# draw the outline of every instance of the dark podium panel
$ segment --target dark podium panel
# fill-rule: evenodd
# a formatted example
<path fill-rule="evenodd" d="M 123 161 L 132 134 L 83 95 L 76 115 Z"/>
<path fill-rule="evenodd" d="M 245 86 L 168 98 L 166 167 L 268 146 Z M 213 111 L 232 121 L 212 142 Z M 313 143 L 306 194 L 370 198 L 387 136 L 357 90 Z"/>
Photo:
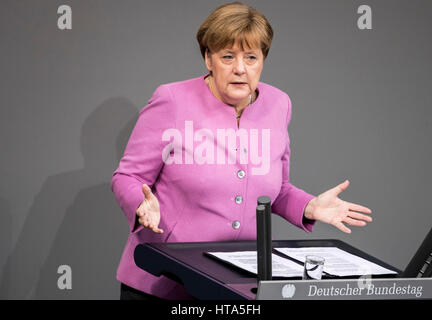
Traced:
<path fill-rule="evenodd" d="M 156 276 L 163 275 L 184 285 L 187 291 L 196 298 L 206 300 L 255 300 L 258 285 L 256 276 L 248 272 L 205 255 L 206 252 L 256 251 L 256 241 L 239 241 L 237 242 L 201 242 L 179 243 L 146 243 L 138 245 L 135 249 L 134 256 L 136 265 L 146 271 Z M 388 275 L 372 276 L 372 278 L 392 278 L 400 276 L 401 271 L 390 265 L 374 257 L 339 240 L 280 240 L 272 242 L 274 247 L 336 247 L 375 263 L 381 266 L 397 272 L 397 275 Z M 273 280 L 299 280 L 302 278 L 285 278 L 273 277 Z M 356 279 L 356 277 L 339 277 L 336 279 Z M 323 275 L 323 279 L 335 279 L 337 278 Z M 274 251 L 272 253 L 280 254 Z"/>

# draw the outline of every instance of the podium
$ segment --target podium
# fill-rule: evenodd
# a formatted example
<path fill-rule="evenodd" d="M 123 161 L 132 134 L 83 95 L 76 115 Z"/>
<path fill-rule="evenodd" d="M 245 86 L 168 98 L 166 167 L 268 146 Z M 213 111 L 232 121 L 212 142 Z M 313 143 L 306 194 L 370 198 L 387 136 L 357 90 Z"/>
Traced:
<path fill-rule="evenodd" d="M 295 285 L 305 284 L 306 280 L 299 278 L 281 278 L 273 277 L 272 281 L 264 281 L 258 282 L 256 275 L 216 260 L 204 253 L 209 252 L 257 251 L 256 241 L 238 241 L 236 242 L 199 242 L 177 243 L 148 243 L 140 244 L 135 248 L 134 257 L 136 265 L 142 269 L 156 276 L 163 275 L 184 285 L 188 293 L 200 300 L 247 300 L 266 299 L 279 299 L 274 288 L 278 288 L 278 294 L 283 291 L 288 294 L 279 298 L 295 298 L 293 292 Z M 336 247 L 370 261 L 388 269 L 395 271 L 397 274 L 375 276 L 371 277 L 373 281 L 395 280 L 402 274 L 400 270 L 340 240 L 327 239 L 325 240 L 278 240 L 272 241 L 272 247 L 289 247 L 293 248 L 304 247 Z M 357 283 L 359 277 L 336 277 L 324 275 L 322 279 L 315 282 L 325 284 L 344 281 L 348 283 Z M 326 295 L 315 296 L 315 299 Z M 369 299 L 374 298 L 370 294 Z M 430 290 L 432 286 L 427 286 Z M 297 289 L 298 294 L 301 289 Z"/>

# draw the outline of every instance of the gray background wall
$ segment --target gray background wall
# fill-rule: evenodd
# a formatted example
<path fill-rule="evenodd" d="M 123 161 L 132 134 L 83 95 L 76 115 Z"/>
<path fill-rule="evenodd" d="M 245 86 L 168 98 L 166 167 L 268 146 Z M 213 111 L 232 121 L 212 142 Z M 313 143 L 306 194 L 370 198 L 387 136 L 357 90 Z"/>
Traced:
<path fill-rule="evenodd" d="M 196 77 L 206 72 L 195 38 L 196 30 L 210 12 L 227 1 L 100 1 L 29 1 L 2 0 L 0 4 L 1 65 L 0 106 L 0 298 L 46 298 L 63 299 L 88 298 L 117 299 L 120 293 L 115 273 L 128 233 L 127 223 L 110 190 L 109 184 L 138 114 L 159 84 Z M 368 206 L 373 210 L 374 222 L 347 235 L 328 225 L 318 223 L 313 234 L 307 234 L 274 215 L 273 222 L 275 239 L 337 238 L 347 242 L 401 269 L 406 265 L 432 225 L 430 205 L 432 111 L 431 60 L 432 3 L 428 1 L 273 0 L 269 1 L 245 1 L 265 14 L 275 30 L 275 37 L 261 80 L 288 92 L 293 102 L 293 119 L 289 129 L 292 142 L 291 177 L 294 184 L 316 195 L 350 178 L 351 184 L 340 198 Z M 57 8 L 64 3 L 72 6 L 73 30 L 60 31 L 57 27 Z M 362 3 L 372 7 L 373 30 L 357 29 L 357 9 Z M 64 264 L 71 266 L 73 289 L 60 291 L 57 287 L 57 267 Z"/>

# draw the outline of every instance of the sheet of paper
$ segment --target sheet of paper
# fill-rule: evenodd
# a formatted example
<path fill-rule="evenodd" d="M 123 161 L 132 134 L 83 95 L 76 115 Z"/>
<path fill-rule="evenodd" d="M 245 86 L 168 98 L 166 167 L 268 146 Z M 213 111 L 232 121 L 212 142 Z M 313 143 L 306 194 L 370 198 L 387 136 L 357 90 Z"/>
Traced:
<path fill-rule="evenodd" d="M 257 251 L 240 251 L 238 252 L 208 252 L 208 253 L 218 258 L 243 269 L 253 273 L 257 275 Z M 302 277 L 303 273 L 303 266 L 300 265 L 288 259 L 272 254 L 272 275 L 275 277 Z"/>
<path fill-rule="evenodd" d="M 367 260 L 347 252 L 336 247 L 304 247 L 302 248 L 276 248 L 274 249 L 300 262 L 304 263 L 306 255 L 317 255 L 323 257 L 325 260 L 323 271 L 331 275 L 340 276 L 351 276 L 372 275 L 393 274 L 397 273 L 393 271 L 380 266 Z"/>

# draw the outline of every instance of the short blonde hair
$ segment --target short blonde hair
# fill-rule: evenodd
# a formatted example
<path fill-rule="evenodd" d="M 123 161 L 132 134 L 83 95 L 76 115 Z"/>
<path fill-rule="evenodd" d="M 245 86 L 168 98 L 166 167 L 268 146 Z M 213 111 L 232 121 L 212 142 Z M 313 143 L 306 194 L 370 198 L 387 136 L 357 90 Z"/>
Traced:
<path fill-rule="evenodd" d="M 201 25 L 197 33 L 196 37 L 200 47 L 201 54 L 205 59 L 205 53 L 207 49 L 212 52 L 216 52 L 227 47 L 232 48 L 236 42 L 243 51 L 246 46 L 250 48 L 261 48 L 264 58 L 267 57 L 273 37 L 273 29 L 264 15 L 257 10 L 240 2 L 233 2 L 221 6 L 214 10 Z"/>

